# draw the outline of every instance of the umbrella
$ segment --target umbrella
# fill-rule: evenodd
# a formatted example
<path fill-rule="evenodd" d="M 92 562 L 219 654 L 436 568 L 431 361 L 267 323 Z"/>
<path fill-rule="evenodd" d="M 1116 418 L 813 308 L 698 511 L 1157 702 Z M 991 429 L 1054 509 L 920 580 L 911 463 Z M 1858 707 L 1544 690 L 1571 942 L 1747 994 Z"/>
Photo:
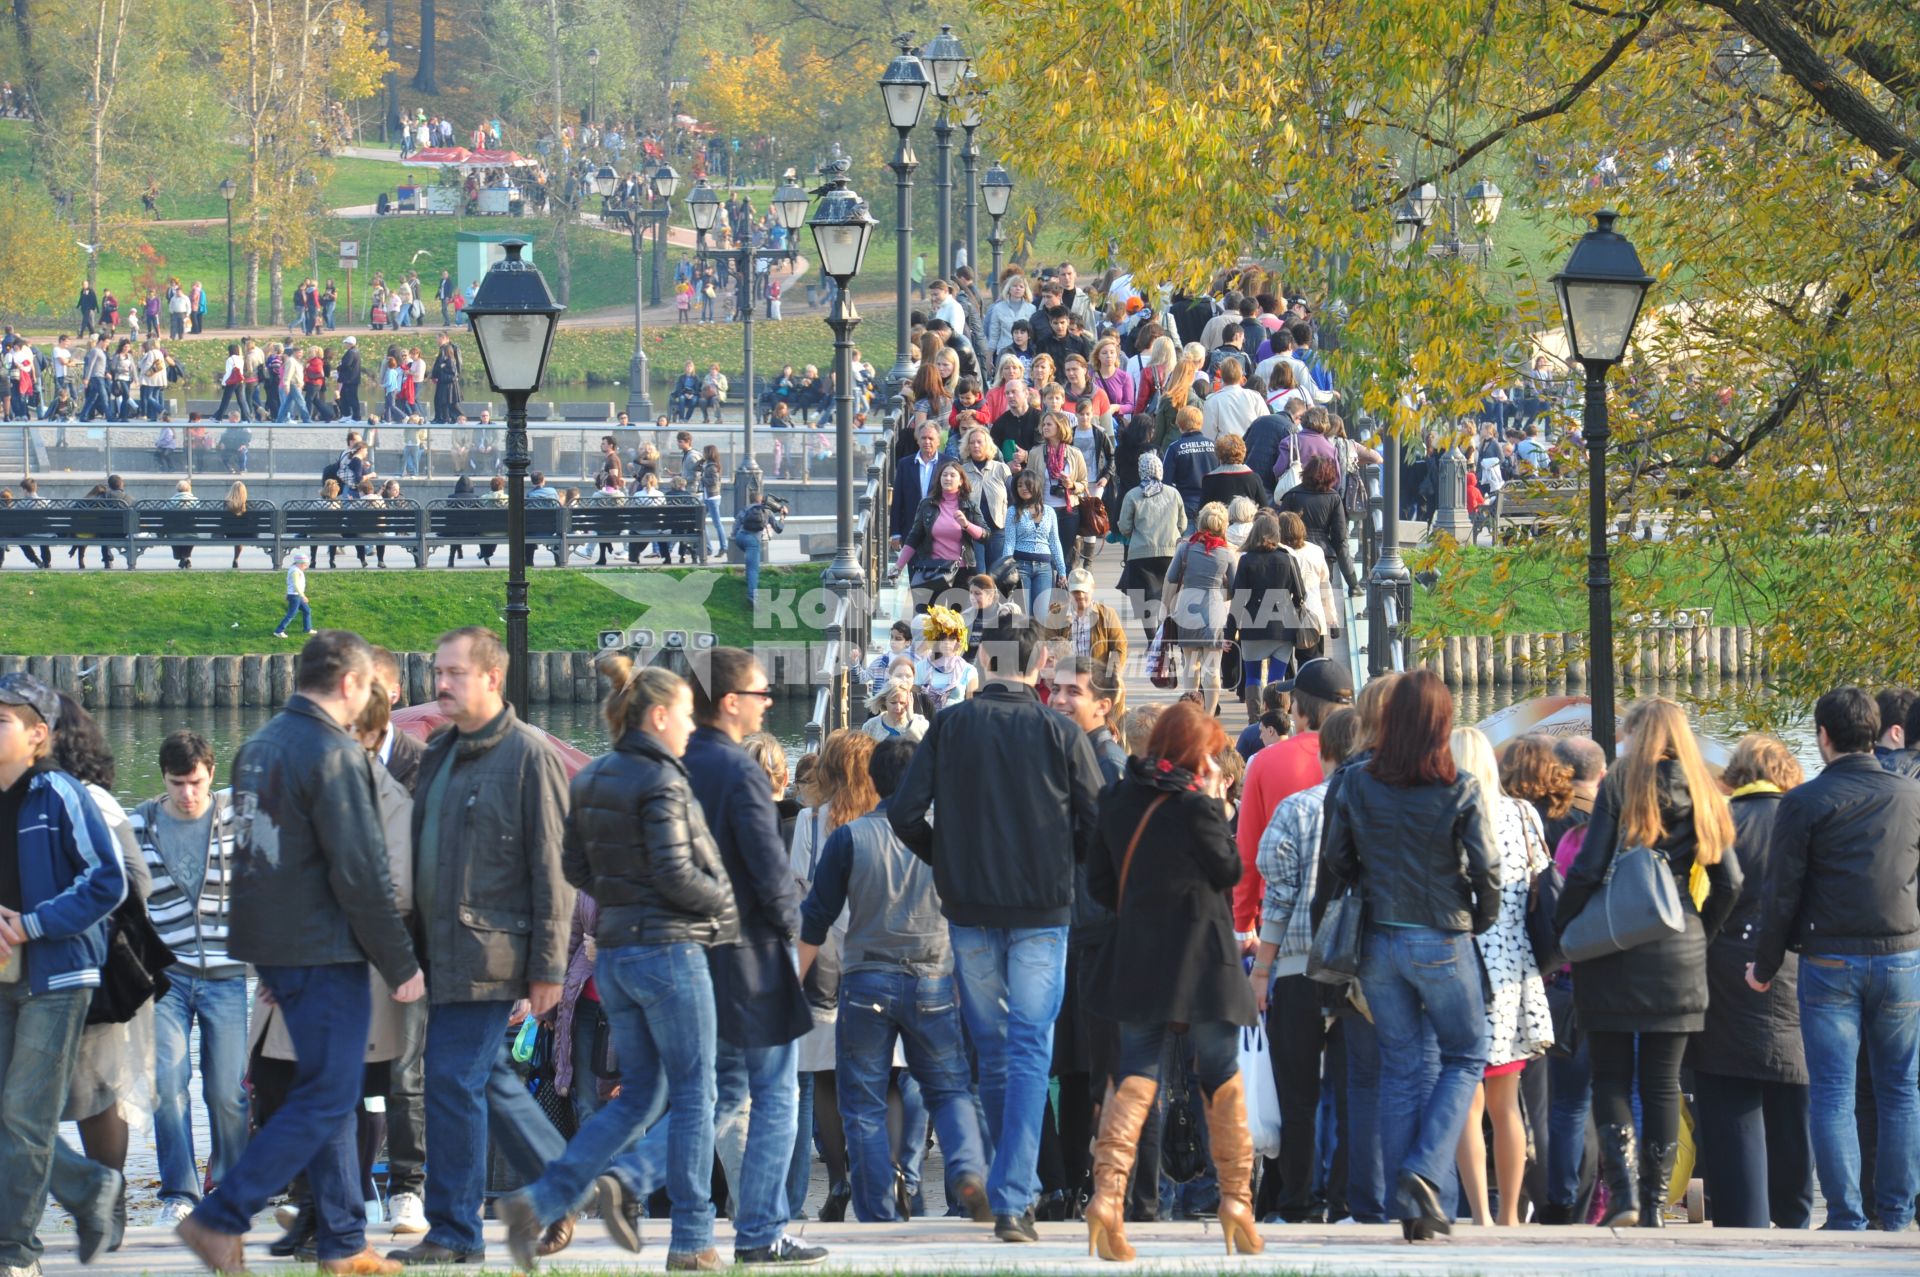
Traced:
<path fill-rule="evenodd" d="M 1590 698 L 1585 696 L 1556 695 L 1539 697 L 1515 703 L 1487 717 L 1477 725 L 1498 752 L 1507 744 L 1523 735 L 1536 734 L 1552 737 L 1590 737 L 1592 733 L 1592 706 Z M 1723 769 L 1731 759 L 1733 749 L 1722 742 L 1696 731 L 1696 737 L 1704 760 L 1715 770 Z"/>
<path fill-rule="evenodd" d="M 462 146 L 426 148 L 417 150 L 400 161 L 403 166 L 429 168 L 467 165 L 473 153 Z"/>
<path fill-rule="evenodd" d="M 406 707 L 392 712 L 392 722 L 397 729 L 404 730 L 423 741 L 449 721 L 447 717 L 434 702 Z M 563 740 L 542 729 L 542 733 L 556 750 L 569 777 L 576 773 L 590 761 L 590 756 Z"/>

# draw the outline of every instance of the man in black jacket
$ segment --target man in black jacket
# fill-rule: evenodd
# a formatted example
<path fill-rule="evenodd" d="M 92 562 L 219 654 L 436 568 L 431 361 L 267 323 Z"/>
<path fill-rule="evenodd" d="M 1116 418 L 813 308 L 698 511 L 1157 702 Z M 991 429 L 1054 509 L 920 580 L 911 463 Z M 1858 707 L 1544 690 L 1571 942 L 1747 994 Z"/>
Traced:
<path fill-rule="evenodd" d="M 1101 770 L 1086 732 L 1065 716 L 1042 705 L 1033 689 L 1040 634 L 1023 619 L 994 627 L 982 640 L 979 659 L 989 681 L 979 695 L 937 714 L 887 812 L 901 841 L 931 865 L 951 935 L 963 1011 L 979 1057 L 979 1081 L 994 1152 L 987 1188 L 999 1239 L 1010 1242 L 1036 1241 L 1030 1206 L 1040 1191 L 1037 1170 L 1040 1124 L 1046 1103 L 1054 1024 L 1062 1003 L 1076 864 L 1083 861 L 1097 825 Z"/>
<path fill-rule="evenodd" d="M 1065 305 L 1057 304 L 1043 311 L 1044 325 L 1036 332 L 1034 346 L 1036 354 L 1046 354 L 1051 358 L 1057 377 L 1063 373 L 1066 357 L 1071 354 L 1078 354 L 1090 363 L 1093 343 L 1087 335 L 1069 333 L 1070 311 Z"/>
<path fill-rule="evenodd" d="M 1841 687 L 1822 696 L 1814 709 L 1819 749 L 1826 766 L 1819 776 L 1789 792 L 1780 802 L 1771 837 L 1760 927 L 1746 981 L 1765 993 L 1790 944 L 1799 949 L 1801 1028 L 1811 1085 L 1809 1125 L 1830 1229 L 1904 1231 L 1912 1222 L 1920 1180 L 1920 970 L 1913 956 L 1920 947 L 1920 782 L 1882 770 L 1872 755 L 1880 724 L 1876 701 L 1859 687 Z M 1861 1044 L 1870 1063 L 1879 1122 L 1874 1202 L 1863 1207 L 1860 1185 L 1860 1144 L 1854 1116 L 1856 1072 Z"/>
<path fill-rule="evenodd" d="M 344 350 L 336 366 L 338 392 L 336 401 L 338 418 L 345 421 L 357 421 L 361 419 L 360 389 L 362 376 L 361 358 L 356 337 L 350 334 L 344 340 Z"/>
<path fill-rule="evenodd" d="M 893 487 L 890 516 L 890 533 L 893 550 L 897 551 L 911 527 L 922 500 L 932 493 L 933 476 L 939 465 L 939 427 L 931 422 L 925 422 L 915 432 L 916 453 L 901 459 L 897 464 Z"/>
<path fill-rule="evenodd" d="M 425 992 L 424 978 L 395 905 L 370 758 L 348 730 L 366 703 L 374 670 L 369 647 L 357 634 L 328 630 L 311 637 L 299 656 L 296 693 L 277 716 L 240 748 L 231 775 L 237 832 L 228 953 L 253 965 L 286 1021 L 299 1061 L 292 1090 L 221 1182 L 177 1228 L 180 1238 L 211 1270 L 228 1274 L 245 1271 L 241 1244 L 254 1216 L 304 1168 L 317 1207 L 320 1267 L 332 1273 L 387 1274 L 399 1269 L 367 1249 L 352 1114 L 359 1102 L 370 1016 L 369 963 L 390 983 L 396 1002 L 416 1002 Z"/>
<path fill-rule="evenodd" d="M 799 894 L 779 826 L 768 776 L 739 743 L 762 726 L 771 695 L 766 674 L 749 651 L 716 647 L 693 680 L 696 729 L 684 756 L 685 766 L 731 882 L 739 924 L 738 940 L 709 948 L 717 1019 L 715 1141 L 732 1190 L 736 1264 L 790 1266 L 818 1263 L 826 1249 L 806 1246 L 785 1234 L 789 1210 L 786 1181 L 796 1137 L 798 1113 L 798 1039 L 812 1028 L 812 1017 L 796 973 L 793 947 L 799 934 Z"/>

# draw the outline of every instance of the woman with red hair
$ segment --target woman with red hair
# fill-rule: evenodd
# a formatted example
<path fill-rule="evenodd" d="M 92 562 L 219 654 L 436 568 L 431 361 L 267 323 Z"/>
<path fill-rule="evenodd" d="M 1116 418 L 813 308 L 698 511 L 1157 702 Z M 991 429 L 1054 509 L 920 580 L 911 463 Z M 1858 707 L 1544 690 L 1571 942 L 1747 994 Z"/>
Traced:
<path fill-rule="evenodd" d="M 1379 1121 L 1381 1164 L 1392 1180 L 1390 1215 L 1401 1219 L 1407 1241 L 1450 1231 L 1452 1215 L 1439 1198 L 1486 1064 L 1489 1034 L 1479 964 L 1472 937 L 1493 927 L 1500 904 L 1500 881 L 1489 819 L 1493 799 L 1472 776 L 1458 772 L 1450 745 L 1454 703 L 1442 680 L 1428 670 L 1401 677 L 1389 695 L 1374 755 L 1364 766 L 1355 766 L 1326 806 L 1322 869 L 1334 893 L 1356 888 L 1364 902 L 1366 924 L 1359 977 L 1379 1038 L 1381 1089 Z M 1439 1046 L 1438 1076 L 1427 1063 L 1430 1041 Z"/>
<path fill-rule="evenodd" d="M 1086 1208 L 1090 1249 L 1109 1261 L 1135 1258 L 1123 1230 L 1126 1195 L 1140 1133 L 1158 1089 L 1162 1047 L 1171 1025 L 1185 1024 L 1195 1051 L 1220 1193 L 1219 1219 L 1229 1253 L 1260 1253 L 1250 1193 L 1253 1154 L 1238 1063 L 1239 1028 L 1256 1022 L 1252 992 L 1242 972 L 1227 893 L 1242 871 L 1224 805 L 1228 782 L 1217 761 L 1230 747 L 1219 721 L 1195 704 L 1183 701 L 1161 713 L 1140 756 L 1129 759 L 1127 774 L 1102 795 L 1097 840 L 1088 857 L 1089 894 L 1116 914 L 1113 936 L 1101 952 L 1088 1010 L 1118 1024 L 1117 1062 L 1105 1096 L 1094 1152 L 1094 1196 Z"/>

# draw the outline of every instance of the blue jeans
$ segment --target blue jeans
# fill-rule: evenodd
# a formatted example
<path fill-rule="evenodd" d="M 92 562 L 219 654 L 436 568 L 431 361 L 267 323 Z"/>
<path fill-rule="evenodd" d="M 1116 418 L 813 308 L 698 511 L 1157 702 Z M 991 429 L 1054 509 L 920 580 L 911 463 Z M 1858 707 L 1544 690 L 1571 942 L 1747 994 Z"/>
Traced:
<path fill-rule="evenodd" d="M 733 537 L 733 543 L 740 551 L 745 564 L 747 598 L 750 606 L 756 601 L 758 583 L 763 551 L 763 543 L 759 534 L 745 531 L 736 531 Z"/>
<path fill-rule="evenodd" d="M 1016 558 L 1016 566 L 1025 596 L 1025 605 L 1028 617 L 1044 618 L 1050 605 L 1050 597 L 1056 578 L 1053 562 L 1049 559 L 1030 559 Z"/>
<path fill-rule="evenodd" d="M 1920 1023 L 1920 951 L 1874 956 L 1803 954 L 1800 961 L 1798 997 L 1811 1091 L 1810 1122 L 1816 1167 L 1828 1211 L 1826 1229 L 1863 1230 L 1870 1226 L 1859 1193 L 1861 1162 L 1854 1112 L 1857 1059 L 1864 1038 L 1879 1118 L 1874 1208 L 1881 1229 L 1901 1232 L 1914 1218 L 1914 1199 L 1920 1191 Z"/>
<path fill-rule="evenodd" d="M 189 1039 L 192 1020 L 199 1018 L 202 1095 L 208 1112 L 210 1143 L 206 1176 L 217 1185 L 245 1148 L 248 1132 L 247 1099 L 243 1084 L 248 1058 L 248 995 L 244 977 L 211 980 L 193 976 L 177 965 L 169 973 L 171 983 L 166 995 L 155 1004 L 157 1088 L 154 1122 L 156 1152 L 161 1174 L 160 1197 L 198 1201 L 202 1181 L 196 1169 L 189 1104 L 191 1070 Z"/>
<path fill-rule="evenodd" d="M 104 378 L 91 378 L 86 381 L 82 405 L 79 415 L 81 421 L 91 420 L 97 411 L 103 420 L 111 421 L 116 418 L 109 396 L 109 382 Z"/>
<path fill-rule="evenodd" d="M 892 1191 L 895 1161 L 887 1130 L 887 1091 L 895 1041 L 902 1042 L 910 1074 L 918 1082 L 939 1137 L 949 1175 L 984 1174 L 986 1167 L 977 1113 L 972 1101 L 961 1018 L 952 977 L 916 977 L 907 971 L 853 971 L 842 978 L 836 1036 L 837 1085 L 850 1162 L 854 1209 L 863 1223 L 897 1219 Z M 924 1142 L 924 1116 L 917 1130 L 911 1118 L 905 1124 L 906 1142 L 917 1146 Z"/>
<path fill-rule="evenodd" d="M 309 604 L 302 596 L 289 594 L 287 598 L 287 611 L 275 628 L 276 633 L 285 632 L 288 625 L 297 617 L 302 621 L 305 632 L 311 633 L 314 627 Z"/>
<path fill-rule="evenodd" d="M 24 981 L 0 986 L 0 1265 L 23 1269 L 33 1266 L 44 1248 L 35 1232 L 43 1211 L 54 1164 L 60 1114 L 66 1099 L 92 989 L 76 989 L 31 996 Z"/>
<path fill-rule="evenodd" d="M 289 391 L 282 394 L 278 413 L 275 419 L 278 422 L 287 422 L 296 418 L 309 423 L 313 418 L 309 411 L 303 394 Z"/>
<path fill-rule="evenodd" d="M 717 1140 L 727 1128 L 745 1124 L 745 1151 L 737 1184 L 731 1184 L 736 1251 L 769 1247 L 783 1235 L 788 1218 L 787 1177 L 796 1135 L 798 1090 L 796 1042 L 770 1047 L 735 1047 L 723 1040 L 718 1041 L 715 1059 L 716 1100 L 713 1119 Z"/>
<path fill-rule="evenodd" d="M 1394 1187 L 1401 1172 L 1410 1171 L 1444 1190 L 1474 1093 L 1481 1083 L 1486 1060 L 1488 1034 L 1478 961 L 1471 934 L 1414 927 L 1369 926 L 1366 933 L 1360 981 L 1373 1014 L 1379 1041 L 1381 1067 L 1380 1138 L 1383 1172 L 1393 1197 L 1388 1214 L 1401 1219 L 1417 1218 L 1413 1204 L 1402 1200 Z M 1424 1038 L 1430 1027 L 1440 1052 L 1440 1074 L 1428 1092 L 1422 1093 Z"/>
<path fill-rule="evenodd" d="M 802 1070 L 797 1076 L 796 1129 L 795 1146 L 789 1164 L 786 1185 L 789 1219 L 805 1220 L 805 1202 L 810 1183 L 814 1146 L 816 1089 L 814 1073 Z"/>
<path fill-rule="evenodd" d="M 1380 1148 L 1380 1050 L 1378 1036 L 1373 1024 L 1358 1014 L 1342 1018 L 1338 1027 L 1345 1070 L 1348 1144 L 1346 1163 L 1348 1176 L 1347 1201 L 1349 1215 L 1365 1224 L 1385 1221 L 1387 1194 Z"/>
<path fill-rule="evenodd" d="M 254 1216 L 304 1168 L 317 1217 L 317 1251 L 321 1261 L 357 1255 L 365 1246 L 365 1217 L 354 1115 L 360 1101 L 371 1010 L 369 971 L 365 962 L 304 967 L 258 966 L 257 973 L 282 1013 L 297 1057 L 293 1087 L 214 1190 L 192 1212 L 196 1221 L 222 1234 L 245 1234 Z"/>
<path fill-rule="evenodd" d="M 1585 1035 L 1576 1037 L 1577 1049 L 1573 1055 L 1551 1054 L 1548 1059 L 1550 1089 L 1548 1159 L 1546 1184 L 1547 1204 L 1574 1209 L 1579 1217 L 1575 1222 L 1584 1222 L 1584 1213 L 1578 1210 L 1582 1202 L 1591 1200 L 1581 1189 L 1592 1107 L 1591 1070 Z M 1550 1001 L 1572 997 L 1570 982 L 1564 986 L 1550 984 L 1546 993 Z"/>
<path fill-rule="evenodd" d="M 711 1246 L 715 1213 L 710 1198 L 714 1134 L 716 1019 L 711 978 L 704 947 L 689 943 L 623 946 L 600 951 L 596 981 L 610 1025 L 622 1076 L 621 1092 L 592 1116 L 528 1191 L 544 1226 L 562 1217 L 610 1164 L 627 1189 L 643 1197 L 660 1178 L 652 1150 L 643 1148 L 639 1137 L 666 1112 L 665 1182 L 672 1200 L 672 1253 L 700 1252 Z"/>
<path fill-rule="evenodd" d="M 988 1176 L 989 1201 L 994 1214 L 1019 1216 L 1041 1191 L 1037 1168 L 1041 1126 L 1047 1103 L 1054 1028 L 1064 997 L 1068 929 L 1063 926 L 1031 928 L 981 928 L 949 926 L 965 1021 L 978 1056 L 979 1082 L 993 1154 Z"/>
<path fill-rule="evenodd" d="M 437 1003 L 430 1008 L 424 1053 L 426 1134 L 430 1165 L 424 1198 L 430 1241 L 464 1253 L 482 1249 L 481 1219 L 489 1136 L 521 1176 L 531 1181 L 565 1151 L 565 1143 L 510 1065 L 506 1035 L 511 1001 Z"/>
<path fill-rule="evenodd" d="M 718 496 L 704 496 L 702 499 L 707 515 L 711 522 L 715 533 L 715 553 L 724 553 L 727 536 L 720 511 L 720 500 Z"/>

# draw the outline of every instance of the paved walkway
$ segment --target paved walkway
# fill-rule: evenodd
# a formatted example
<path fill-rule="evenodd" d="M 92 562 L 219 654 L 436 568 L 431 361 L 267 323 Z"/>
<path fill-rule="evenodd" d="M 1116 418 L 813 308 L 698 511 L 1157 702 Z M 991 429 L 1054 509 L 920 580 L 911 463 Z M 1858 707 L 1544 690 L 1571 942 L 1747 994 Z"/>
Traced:
<path fill-rule="evenodd" d="M 1395 1226 L 1265 1226 L 1260 1230 L 1269 1248 L 1258 1259 L 1224 1257 L 1218 1231 L 1209 1223 L 1130 1225 L 1127 1233 L 1141 1255 L 1132 1271 L 1315 1273 L 1499 1274 L 1520 1277 L 1616 1277 L 1622 1274 L 1771 1275 L 1798 1277 L 1877 1277 L 1920 1272 L 1920 1234 L 1835 1233 L 1800 1231 L 1717 1230 L 1706 1226 L 1678 1226 L 1659 1231 L 1528 1227 L 1513 1229 L 1457 1227 L 1451 1239 L 1407 1247 Z M 1090 1273 L 1114 1270 L 1087 1255 L 1084 1225 L 1039 1224 L 1040 1244 L 1016 1247 L 996 1243 L 983 1226 L 942 1218 L 899 1224 L 795 1224 L 794 1231 L 832 1251 L 823 1271 L 887 1273 Z M 74 1260 L 69 1236 L 54 1236 L 42 1266 L 47 1274 L 153 1274 L 198 1272 L 190 1256 L 169 1233 L 152 1227 L 131 1229 L 123 1248 L 83 1270 Z M 664 1266 L 666 1221 L 649 1220 L 645 1229 L 649 1244 L 638 1257 L 616 1248 L 596 1222 L 583 1221 L 573 1246 L 547 1263 L 549 1271 L 623 1269 L 660 1271 Z M 264 1215 L 247 1256 L 256 1273 L 312 1268 L 267 1258 L 264 1245 L 278 1232 Z M 487 1225 L 488 1271 L 510 1270 L 501 1226 Z M 731 1253 L 731 1230 L 723 1221 L 715 1241 L 724 1259 Z M 369 1236 L 383 1250 L 389 1244 L 382 1227 Z"/>

